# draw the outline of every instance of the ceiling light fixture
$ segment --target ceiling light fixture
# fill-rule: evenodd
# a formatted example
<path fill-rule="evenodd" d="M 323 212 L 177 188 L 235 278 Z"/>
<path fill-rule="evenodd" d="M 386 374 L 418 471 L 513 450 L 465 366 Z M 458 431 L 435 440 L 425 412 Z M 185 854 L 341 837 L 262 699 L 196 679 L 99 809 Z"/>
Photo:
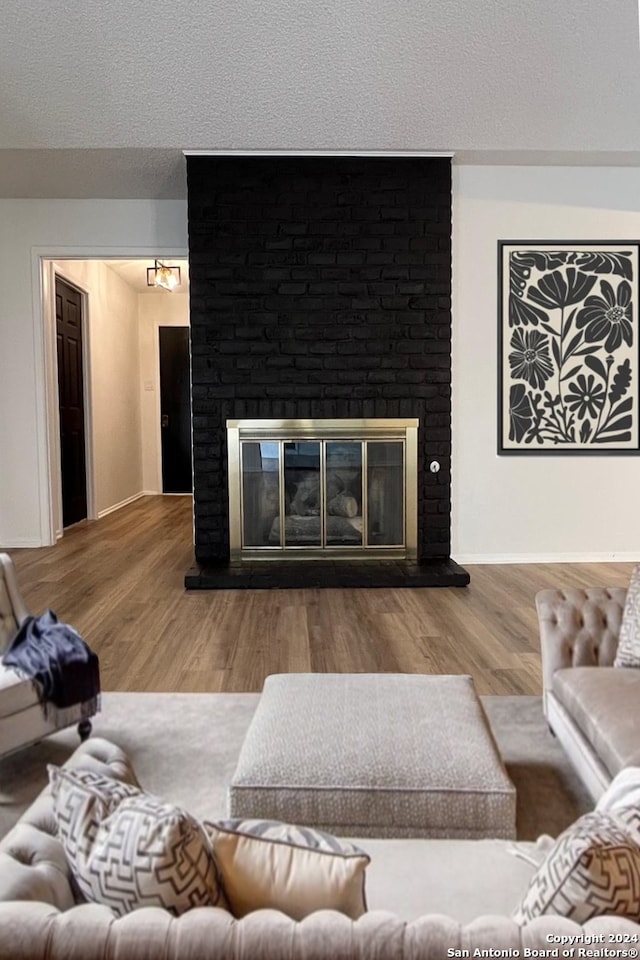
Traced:
<path fill-rule="evenodd" d="M 147 286 L 160 287 L 171 292 L 175 290 L 181 283 L 181 268 L 178 266 L 169 266 L 156 259 L 154 267 L 147 268 Z"/>

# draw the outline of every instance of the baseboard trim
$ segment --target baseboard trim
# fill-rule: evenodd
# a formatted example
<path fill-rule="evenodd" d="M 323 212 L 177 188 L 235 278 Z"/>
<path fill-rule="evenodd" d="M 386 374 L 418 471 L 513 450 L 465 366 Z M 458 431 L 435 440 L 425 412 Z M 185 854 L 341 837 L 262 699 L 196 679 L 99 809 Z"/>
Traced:
<path fill-rule="evenodd" d="M 570 553 L 534 554 L 455 554 L 456 561 L 461 564 L 542 564 L 567 563 L 640 562 L 640 554 L 636 552 L 595 552 L 593 553 Z"/>
<path fill-rule="evenodd" d="M 192 497 L 194 493 L 166 493 L 161 490 L 144 490 L 141 495 L 144 496 L 156 496 L 179 497 Z"/>
<path fill-rule="evenodd" d="M 43 546 L 42 541 L 37 539 L 24 539 L 20 538 L 10 539 L 4 539 L 0 536 L 0 550 L 8 549 L 39 548 Z"/>
<path fill-rule="evenodd" d="M 98 512 L 98 520 L 128 505 L 139 499 L 145 495 L 145 494 L 142 490 L 134 495 Z"/>

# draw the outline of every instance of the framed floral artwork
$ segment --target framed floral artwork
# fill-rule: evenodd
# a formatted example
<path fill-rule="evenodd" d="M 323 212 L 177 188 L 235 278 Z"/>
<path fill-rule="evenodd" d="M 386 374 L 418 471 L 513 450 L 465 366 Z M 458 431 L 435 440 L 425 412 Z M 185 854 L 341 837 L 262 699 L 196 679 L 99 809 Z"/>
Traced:
<path fill-rule="evenodd" d="M 639 379 L 639 242 L 584 242 L 499 241 L 498 454 L 636 454 L 640 451 Z"/>

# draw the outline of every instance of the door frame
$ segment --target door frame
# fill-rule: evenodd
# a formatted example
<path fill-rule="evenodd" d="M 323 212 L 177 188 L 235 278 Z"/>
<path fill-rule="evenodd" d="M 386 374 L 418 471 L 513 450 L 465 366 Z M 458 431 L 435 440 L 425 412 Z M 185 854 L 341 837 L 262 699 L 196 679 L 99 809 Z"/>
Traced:
<path fill-rule="evenodd" d="M 62 506 L 60 437 L 56 339 L 55 334 L 55 263 L 60 260 L 161 259 L 177 258 L 188 259 L 188 250 L 184 247 L 124 247 L 116 250 L 112 247 L 66 247 L 62 244 L 49 247 L 33 247 L 31 253 L 32 299 L 34 314 L 34 350 L 36 374 L 35 390 L 41 546 L 53 546 L 62 534 Z M 95 519 L 96 502 L 94 485 L 93 432 L 85 421 L 85 441 L 87 456 L 87 518 Z M 90 376 L 89 329 L 90 292 L 83 291 L 76 282 L 69 280 L 61 269 L 57 271 L 61 278 L 80 292 L 83 297 L 83 335 L 83 362 L 84 372 Z M 89 377 L 85 377 L 84 387 L 85 415 L 89 421 L 92 417 L 89 386 Z"/>

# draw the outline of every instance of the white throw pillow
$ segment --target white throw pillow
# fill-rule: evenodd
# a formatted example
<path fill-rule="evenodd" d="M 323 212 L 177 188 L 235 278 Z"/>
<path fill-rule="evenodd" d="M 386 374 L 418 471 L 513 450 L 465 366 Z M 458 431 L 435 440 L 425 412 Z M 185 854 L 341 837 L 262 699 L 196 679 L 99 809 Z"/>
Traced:
<path fill-rule="evenodd" d="M 139 907 L 160 906 L 178 916 L 195 906 L 225 906 L 211 844 L 201 824 L 182 809 L 145 793 L 136 787 L 85 769 L 64 769 L 48 766 L 54 809 L 60 837 L 71 869 L 80 891 L 88 901 L 109 906 L 119 917 Z"/>
<path fill-rule="evenodd" d="M 614 813 L 622 808 L 636 807 L 640 812 L 640 767 L 628 767 L 622 769 L 613 779 L 599 800 L 596 806 L 596 811 Z"/>
<path fill-rule="evenodd" d="M 353 844 L 317 830 L 270 821 L 235 819 L 204 824 L 212 843 L 231 911 L 237 918 L 262 908 L 276 909 L 299 921 L 316 910 L 333 909 L 356 919 L 366 912 L 365 885 L 365 870 L 370 860 L 369 856 Z"/>
<path fill-rule="evenodd" d="M 616 655 L 614 662 L 614 667 L 630 667 L 640 668 L 640 564 L 633 568 L 623 611 Z"/>

